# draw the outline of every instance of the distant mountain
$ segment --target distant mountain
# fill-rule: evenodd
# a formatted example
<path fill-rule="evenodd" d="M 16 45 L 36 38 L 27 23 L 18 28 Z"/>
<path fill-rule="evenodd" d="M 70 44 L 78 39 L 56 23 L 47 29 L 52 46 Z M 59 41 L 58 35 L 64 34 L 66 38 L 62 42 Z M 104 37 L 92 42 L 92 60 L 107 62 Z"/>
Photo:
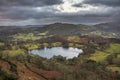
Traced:
<path fill-rule="evenodd" d="M 47 31 L 49 35 L 56 35 L 54 34 L 59 35 L 59 34 L 62 35 L 81 35 L 81 34 L 89 31 L 93 31 L 95 29 L 89 26 L 84 25 L 80 25 L 70 24 L 64 23 L 56 23 L 52 24 L 43 26 L 45 27 L 39 28 L 39 31 L 43 31 L 43 32 Z"/>
<path fill-rule="evenodd" d="M 70 24 L 62 23 L 58 23 L 47 25 L 40 29 L 41 32 L 41 30 L 46 31 L 48 31 L 48 34 L 51 35 L 57 34 L 64 35 L 84 35 L 93 36 L 98 37 L 96 36 L 100 37 L 115 38 L 120 38 L 120 32 L 119 34 L 120 28 L 120 23 L 116 22 L 112 22 L 110 23 L 103 23 L 92 26 L 85 25 L 79 24 L 80 25 Z"/>
<path fill-rule="evenodd" d="M 120 30 L 120 22 L 111 22 L 107 23 L 103 23 L 95 25 L 94 26 L 94 27 L 98 27 L 96 28 L 103 31 L 114 32 L 119 32 Z"/>
<path fill-rule="evenodd" d="M 23 27 L 0 27 L 0 35 L 1 33 L 4 37 L 5 33 L 7 36 L 7 34 L 11 35 L 19 33 L 35 33 L 33 34 L 41 33 L 45 33 L 47 35 L 80 35 L 78 36 L 83 35 L 93 36 L 98 37 L 96 36 L 100 37 L 115 38 L 120 38 L 120 23 L 116 22 L 112 22 L 110 23 L 103 23 L 92 26 L 84 25 L 80 24 L 76 25 L 77 24 L 60 23 L 56 23 L 42 26 L 41 25 L 31 26 L 30 25 Z"/>

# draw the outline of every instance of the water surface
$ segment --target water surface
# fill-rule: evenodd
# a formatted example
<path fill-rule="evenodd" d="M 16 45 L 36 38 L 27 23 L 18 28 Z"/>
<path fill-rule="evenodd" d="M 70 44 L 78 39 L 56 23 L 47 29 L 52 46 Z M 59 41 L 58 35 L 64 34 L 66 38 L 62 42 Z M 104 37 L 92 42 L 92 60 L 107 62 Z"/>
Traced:
<path fill-rule="evenodd" d="M 60 55 L 67 58 L 67 59 L 70 58 L 76 57 L 81 53 L 84 51 L 81 49 L 71 47 L 67 48 L 59 47 L 54 47 L 52 48 L 47 48 L 36 50 L 29 51 L 30 54 L 37 54 L 41 56 L 49 59 L 53 57 L 53 56 L 57 56 Z"/>

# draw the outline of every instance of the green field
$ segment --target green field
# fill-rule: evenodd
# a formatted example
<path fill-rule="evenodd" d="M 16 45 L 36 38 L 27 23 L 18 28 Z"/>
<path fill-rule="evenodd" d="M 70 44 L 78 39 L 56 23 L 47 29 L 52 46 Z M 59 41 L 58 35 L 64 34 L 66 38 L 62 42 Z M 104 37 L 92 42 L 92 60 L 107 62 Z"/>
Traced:
<path fill-rule="evenodd" d="M 114 65 L 111 65 L 106 68 L 112 71 L 119 71 L 120 73 L 120 67 L 118 67 Z"/>
<path fill-rule="evenodd" d="M 16 34 L 12 36 L 12 38 L 25 41 L 30 40 L 34 41 L 37 40 L 38 40 L 45 37 L 44 35 L 44 37 L 40 35 L 40 34 L 44 34 L 42 33 L 37 34 L 39 35 L 35 35 L 34 33 L 18 33 L 20 34 Z"/>
<path fill-rule="evenodd" d="M 90 59 L 94 60 L 98 62 L 102 62 L 106 60 L 107 56 L 108 56 L 115 53 L 120 53 L 120 44 L 110 44 L 110 47 L 103 51 L 101 51 L 95 50 L 97 51 L 93 54 L 90 55 L 92 56 L 88 59 Z"/>

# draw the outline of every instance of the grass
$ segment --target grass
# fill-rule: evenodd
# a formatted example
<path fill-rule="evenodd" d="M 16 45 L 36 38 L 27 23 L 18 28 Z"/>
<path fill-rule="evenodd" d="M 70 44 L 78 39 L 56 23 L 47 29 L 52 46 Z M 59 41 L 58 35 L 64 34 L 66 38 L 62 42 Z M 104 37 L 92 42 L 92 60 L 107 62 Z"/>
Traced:
<path fill-rule="evenodd" d="M 48 43 L 44 43 L 42 44 L 44 47 L 48 47 L 50 45 Z"/>
<path fill-rule="evenodd" d="M 89 59 L 93 60 L 97 62 L 101 62 L 105 61 L 106 58 L 109 54 L 110 56 L 110 54 L 100 51 L 96 51 L 94 55 L 93 53 Z"/>
<path fill-rule="evenodd" d="M 110 65 L 106 68 L 109 70 L 114 71 L 112 72 L 116 71 L 119 71 L 120 73 L 120 67 L 118 67 L 114 65 Z"/>
<path fill-rule="evenodd" d="M 116 33 L 107 33 L 109 32 L 105 33 L 107 32 L 102 32 L 98 30 L 96 31 L 94 31 L 82 34 L 83 35 L 87 35 L 92 36 L 90 35 L 97 36 L 101 36 L 105 38 L 117 38 L 118 37 Z"/>
<path fill-rule="evenodd" d="M 83 48 L 84 46 L 79 44 L 75 44 L 75 47 L 79 48 Z"/>
<path fill-rule="evenodd" d="M 83 45 L 73 43 L 69 43 L 68 46 L 71 47 L 82 48 L 85 46 Z"/>
<path fill-rule="evenodd" d="M 97 62 L 104 62 L 109 55 L 117 53 L 120 53 L 120 44 L 110 44 L 110 47 L 103 51 L 96 51 L 94 55 L 93 53 L 89 59 L 94 60 Z M 113 71 L 114 72 L 115 71 L 119 71 L 120 73 L 120 67 L 119 67 L 115 65 L 109 65 L 108 64 L 107 69 Z M 119 61 L 120 57 L 120 54 L 118 54 L 117 58 Z"/>
<path fill-rule="evenodd" d="M 2 42 L 0 42 L 0 47 L 4 46 L 5 44 Z"/>
<path fill-rule="evenodd" d="M 68 45 L 69 47 L 73 47 L 74 45 L 74 43 L 69 43 Z"/>
<path fill-rule="evenodd" d="M 19 55 L 24 55 L 25 54 L 25 50 L 21 49 L 16 49 L 14 50 L 6 50 L 2 51 L 2 53 L 3 55 L 1 56 L 5 57 L 10 56 L 8 57 L 13 57 Z"/>
<path fill-rule="evenodd" d="M 97 62 L 102 62 L 106 60 L 107 56 L 108 56 L 114 53 L 120 53 L 120 44 L 110 44 L 110 47 L 103 51 L 97 51 L 93 54 L 90 55 L 92 56 L 88 59 L 95 60 Z"/>
<path fill-rule="evenodd" d="M 35 36 L 33 33 L 23 34 L 20 33 L 12 36 L 14 39 L 25 40 L 23 41 L 30 40 L 34 40 L 32 41 L 38 40 L 42 38 L 42 36 Z"/>
<path fill-rule="evenodd" d="M 51 43 L 51 46 L 55 47 L 60 46 L 62 46 L 62 43 L 60 42 L 53 42 L 55 43 Z"/>
<path fill-rule="evenodd" d="M 60 42 L 55 42 L 50 44 L 48 43 L 40 43 L 42 44 L 38 43 L 39 44 L 35 43 L 27 43 L 23 46 L 29 50 L 38 49 L 45 47 L 53 47 L 62 46 L 62 43 Z"/>
<path fill-rule="evenodd" d="M 120 54 L 116 57 L 120 58 Z"/>
<path fill-rule="evenodd" d="M 67 40 L 71 42 L 79 42 L 80 41 L 80 37 L 78 36 L 69 36 Z"/>
<path fill-rule="evenodd" d="M 109 53 L 120 53 L 120 44 L 110 44 L 110 47 L 108 49 L 104 50 Z"/>
<path fill-rule="evenodd" d="M 40 44 L 35 44 L 30 43 L 23 45 L 29 50 L 31 50 L 40 48 Z"/>

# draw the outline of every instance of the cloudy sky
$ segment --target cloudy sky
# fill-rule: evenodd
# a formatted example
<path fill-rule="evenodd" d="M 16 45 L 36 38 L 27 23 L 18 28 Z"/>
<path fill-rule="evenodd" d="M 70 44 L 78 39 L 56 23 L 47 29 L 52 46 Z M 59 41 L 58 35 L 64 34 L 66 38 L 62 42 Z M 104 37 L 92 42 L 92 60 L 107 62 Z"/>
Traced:
<path fill-rule="evenodd" d="M 58 22 L 70 23 L 81 24 L 93 24 L 107 22 L 118 21 L 120 20 L 119 15 L 120 17 L 120 0 L 0 0 L 0 25 L 41 25 L 53 23 Z"/>

